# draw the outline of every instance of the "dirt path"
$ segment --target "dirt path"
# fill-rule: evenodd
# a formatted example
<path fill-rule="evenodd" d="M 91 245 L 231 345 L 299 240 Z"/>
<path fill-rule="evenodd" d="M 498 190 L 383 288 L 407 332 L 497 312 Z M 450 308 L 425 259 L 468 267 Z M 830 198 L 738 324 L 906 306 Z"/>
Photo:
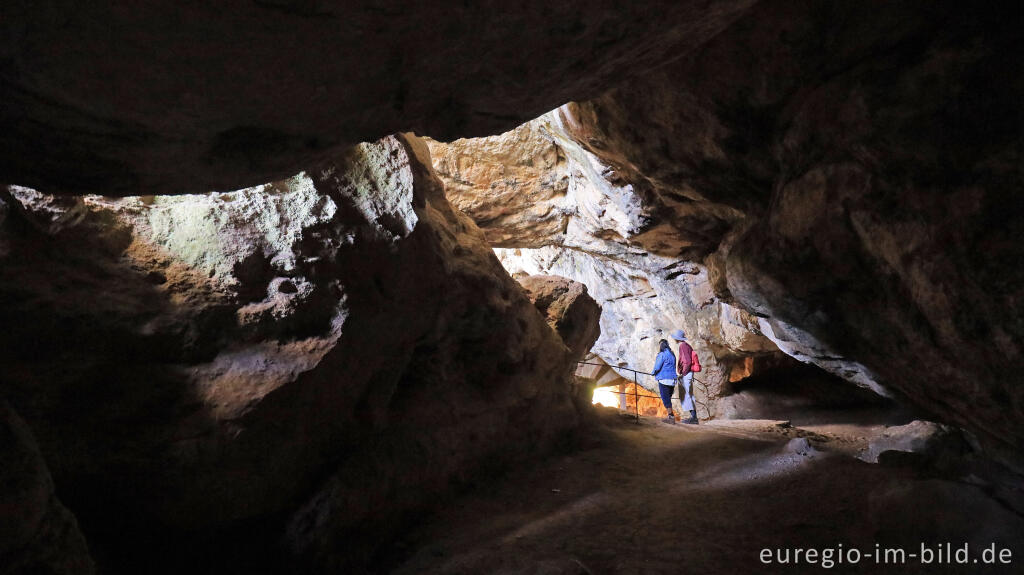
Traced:
<path fill-rule="evenodd" d="M 1024 572 L 1024 520 L 972 485 L 926 477 L 912 470 L 862 463 L 843 452 L 797 451 L 786 441 L 806 433 L 765 422 L 728 423 L 704 426 L 673 426 L 644 418 L 639 425 L 623 421 L 612 421 L 593 447 L 515 471 L 460 498 L 408 535 L 408 545 L 416 550 L 395 573 L 499 573 L 503 574 L 610 573 L 637 574 L 686 573 L 898 573 Z M 764 565 L 758 557 L 763 548 L 857 549 L 871 554 L 877 544 L 919 554 L 922 542 L 932 548 L 939 542 L 966 543 L 979 552 L 991 544 L 1011 548 L 1013 563 L 1008 566 L 971 565 L 963 566 L 921 565 L 916 559 L 895 567 L 868 561 L 825 569 L 820 565 Z"/>

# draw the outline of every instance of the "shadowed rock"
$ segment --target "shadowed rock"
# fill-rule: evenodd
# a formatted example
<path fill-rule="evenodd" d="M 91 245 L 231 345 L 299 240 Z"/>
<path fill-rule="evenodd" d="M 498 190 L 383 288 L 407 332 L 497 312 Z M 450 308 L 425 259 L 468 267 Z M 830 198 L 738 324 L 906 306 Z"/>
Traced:
<path fill-rule="evenodd" d="M 711 38 L 754 2 L 745 0 L 709 3 L 686 0 L 530 2 L 513 6 L 504 1 L 419 3 L 357 0 L 234 0 L 186 5 L 166 0 L 136 4 L 39 3 L 13 0 L 0 7 L 0 77 L 0 181 L 52 191 L 120 195 L 231 190 L 288 177 L 353 145 L 400 131 L 413 131 L 444 139 L 502 132 L 572 99 L 593 97 L 631 74 L 660 65 Z"/>
<path fill-rule="evenodd" d="M 53 482 L 39 449 L 28 427 L 6 402 L 0 401 L 0 519 L 0 575 L 29 575 L 43 573 L 55 575 L 88 575 L 95 571 L 84 539 L 73 516 L 55 496 Z"/>
<path fill-rule="evenodd" d="M 560 276 L 527 276 L 517 279 L 529 298 L 545 318 L 547 322 L 558 334 L 577 359 L 581 359 L 593 345 L 600 333 L 599 319 L 601 310 L 597 303 L 589 296 L 585 285 Z"/>

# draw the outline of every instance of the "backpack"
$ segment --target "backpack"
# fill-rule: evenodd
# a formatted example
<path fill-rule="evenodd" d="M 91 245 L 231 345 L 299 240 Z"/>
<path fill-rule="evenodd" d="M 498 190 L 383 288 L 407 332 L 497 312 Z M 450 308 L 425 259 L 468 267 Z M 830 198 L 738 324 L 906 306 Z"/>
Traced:
<path fill-rule="evenodd" d="M 690 372 L 700 372 L 702 368 L 701 367 L 696 351 L 691 349 L 691 367 Z"/>

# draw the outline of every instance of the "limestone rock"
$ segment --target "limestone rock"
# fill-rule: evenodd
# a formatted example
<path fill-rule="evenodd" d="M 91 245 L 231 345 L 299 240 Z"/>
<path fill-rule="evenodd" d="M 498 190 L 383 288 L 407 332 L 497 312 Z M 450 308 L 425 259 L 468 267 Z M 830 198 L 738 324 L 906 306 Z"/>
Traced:
<path fill-rule="evenodd" d="M 745 357 L 779 353 L 773 344 L 757 331 L 758 321 L 746 313 L 719 302 L 709 290 L 705 270 L 700 266 L 653 255 L 621 255 L 616 258 L 553 246 L 537 249 L 495 249 L 502 264 L 513 274 L 552 274 L 570 278 L 588 286 L 588 291 L 601 307 L 600 336 L 590 350 L 613 368 L 628 367 L 645 373 L 652 368 L 660 339 L 668 339 L 672 330 L 682 328 L 701 359 L 703 370 L 697 377 L 696 392 L 702 417 L 718 415 L 717 398 L 729 392 L 729 375 L 734 365 Z M 657 391 L 657 384 L 652 377 L 640 374 L 639 383 L 650 391 Z M 630 371 L 618 369 L 619 375 L 631 382 L 635 375 Z"/>
<path fill-rule="evenodd" d="M 511 5 L 503 1 L 424 3 L 328 0 L 306 1 L 269 0 L 183 5 L 169 0 L 148 1 L 146 6 L 71 4 L 41 8 L 34 2 L 13 0 L 0 8 L 0 63 L 0 181 L 59 192 L 71 191 L 119 195 L 230 190 L 289 177 L 357 143 L 408 130 L 445 139 L 498 133 L 571 100 L 593 97 L 628 75 L 656 66 L 705 42 L 753 4 L 753 0 L 732 0 L 710 4 L 691 0 L 651 0 L 633 4 L 607 0 Z"/>
<path fill-rule="evenodd" d="M 528 276 L 517 279 L 526 292 L 527 296 L 546 319 L 547 323 L 558 333 L 562 340 L 578 359 L 582 359 L 591 348 L 600 334 L 599 320 L 601 309 L 587 293 L 586 285 L 558 276 Z"/>
<path fill-rule="evenodd" d="M 85 541 L 74 517 L 60 502 L 54 492 L 54 485 L 42 456 L 28 427 L 6 402 L 0 400 L 0 477 L 0 509 L 2 516 L 0 523 L 0 575 L 29 575 L 37 573 L 47 573 L 57 575 L 85 575 L 95 572 Z"/>
<path fill-rule="evenodd" d="M 501 465 L 559 442 L 578 424 L 570 383 L 576 360 L 500 265 L 471 220 L 452 210 L 430 169 L 427 149 L 417 138 L 401 136 L 359 146 L 332 163 L 268 185 L 222 194 L 57 200 L 23 188 L 11 188 L 3 200 L 8 209 L 0 233 L 0 324 L 15 327 L 0 334 L 0 392 L 18 402 L 58 483 L 76 486 L 67 504 L 111 536 L 131 525 L 144 525 L 188 554 L 191 539 L 227 533 L 248 521 L 279 521 L 304 500 L 329 532 L 297 520 L 292 532 L 293 548 L 311 558 L 352 559 L 332 543 L 357 526 L 370 538 L 369 551 L 396 527 L 394 517 L 447 490 L 449 480 L 482 464 Z M 98 538 L 106 556 L 118 556 L 117 540 Z"/>
<path fill-rule="evenodd" d="M 564 232 L 571 207 L 567 198 L 569 183 L 567 162 L 560 148 L 545 135 L 541 121 L 532 120 L 502 135 L 481 138 L 461 139 L 448 143 L 427 140 L 435 170 L 445 183 L 446 196 L 453 205 L 471 217 L 484 231 L 490 244 L 497 247 L 541 247 Z"/>

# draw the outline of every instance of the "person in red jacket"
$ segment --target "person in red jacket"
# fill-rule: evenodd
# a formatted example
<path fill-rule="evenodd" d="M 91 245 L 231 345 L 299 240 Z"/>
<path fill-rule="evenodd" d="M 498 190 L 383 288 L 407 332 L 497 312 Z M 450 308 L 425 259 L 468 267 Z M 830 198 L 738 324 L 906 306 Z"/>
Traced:
<path fill-rule="evenodd" d="M 683 411 L 689 411 L 691 416 L 689 420 L 684 421 L 684 423 L 691 424 L 698 424 L 697 416 L 693 399 L 691 386 L 693 377 L 692 366 L 693 349 L 685 340 L 685 333 L 681 330 L 677 329 L 669 335 L 678 342 L 677 368 L 679 387 L 679 395 Z"/>

